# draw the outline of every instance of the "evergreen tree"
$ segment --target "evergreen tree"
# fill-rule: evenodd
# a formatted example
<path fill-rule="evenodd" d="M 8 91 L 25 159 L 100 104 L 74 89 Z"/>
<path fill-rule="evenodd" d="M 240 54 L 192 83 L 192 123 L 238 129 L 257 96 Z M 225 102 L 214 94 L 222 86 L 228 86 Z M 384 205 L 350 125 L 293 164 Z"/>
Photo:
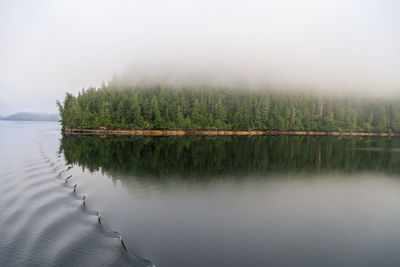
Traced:
<path fill-rule="evenodd" d="M 305 92 L 292 94 L 258 90 L 253 91 L 203 88 L 195 90 L 174 88 L 164 88 L 160 86 L 128 87 L 124 88 L 120 83 L 115 80 L 98 89 L 92 88 L 79 92 L 77 96 L 67 93 L 63 102 L 56 102 L 61 118 L 62 126 L 90 128 L 103 127 L 144 128 L 186 128 L 245 129 L 304 130 L 347 131 L 400 131 L 400 101 L 395 99 L 387 100 L 365 99 L 361 100 L 353 97 L 322 97 Z"/>

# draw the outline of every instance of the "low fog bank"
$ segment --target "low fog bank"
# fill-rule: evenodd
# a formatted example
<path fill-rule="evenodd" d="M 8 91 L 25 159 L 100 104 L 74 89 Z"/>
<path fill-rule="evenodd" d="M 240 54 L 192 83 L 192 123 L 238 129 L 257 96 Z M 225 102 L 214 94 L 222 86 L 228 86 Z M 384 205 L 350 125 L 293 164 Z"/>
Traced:
<path fill-rule="evenodd" d="M 390 76 L 390 73 L 384 73 L 380 76 L 368 74 L 368 72 L 373 72 L 372 68 L 358 69 L 357 72 L 365 72 L 364 75 L 358 74 L 351 70 L 344 64 L 336 69 L 332 67 L 330 72 L 322 68 L 311 70 L 299 65 L 295 66 L 289 64 L 284 66 L 278 62 L 259 63 L 252 63 L 234 62 L 234 59 L 216 62 L 211 59 L 206 62 L 180 63 L 161 63 L 132 65 L 119 73 L 114 74 L 112 81 L 117 81 L 120 87 L 150 87 L 155 86 L 173 88 L 222 88 L 238 90 L 262 90 L 287 93 L 299 93 L 303 92 L 317 94 L 323 96 L 348 96 L 366 98 L 387 98 L 400 97 L 400 75 L 386 78 L 381 76 Z M 233 63 L 228 64 L 229 60 Z"/>

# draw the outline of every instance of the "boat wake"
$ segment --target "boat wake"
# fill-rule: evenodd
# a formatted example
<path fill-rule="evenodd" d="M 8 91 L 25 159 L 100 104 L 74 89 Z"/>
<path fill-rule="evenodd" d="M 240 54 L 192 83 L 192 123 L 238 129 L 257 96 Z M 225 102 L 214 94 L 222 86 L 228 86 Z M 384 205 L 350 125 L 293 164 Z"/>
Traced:
<path fill-rule="evenodd" d="M 113 230 L 103 224 L 100 212 L 92 208 L 90 204 L 90 199 L 80 192 L 78 184 L 72 185 L 69 181 L 73 176 L 70 172 L 72 166 L 65 164 L 61 154 L 57 153 L 50 155 L 44 148 L 43 141 L 38 141 L 35 146 L 39 145 L 39 149 L 33 149 L 31 142 L 29 149 L 13 149 L 10 145 L 7 155 L 1 152 L 0 160 L 8 165 L 0 169 L 0 207 L 2 211 L 0 218 L 0 266 L 61 266 L 154 266 L 151 262 L 132 253 L 125 244 L 121 233 Z"/>

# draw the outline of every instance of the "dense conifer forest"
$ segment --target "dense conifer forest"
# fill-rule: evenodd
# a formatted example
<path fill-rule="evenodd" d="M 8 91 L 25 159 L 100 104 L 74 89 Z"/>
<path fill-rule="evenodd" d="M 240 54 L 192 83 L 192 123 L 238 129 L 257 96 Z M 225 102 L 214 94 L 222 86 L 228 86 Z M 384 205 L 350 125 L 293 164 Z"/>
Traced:
<path fill-rule="evenodd" d="M 300 92 L 282 93 L 277 91 L 255 90 L 239 90 L 215 88 L 177 88 L 157 86 L 119 86 L 111 82 L 105 87 L 84 89 L 75 96 L 68 92 L 63 102 L 57 102 L 63 126 L 89 128 L 97 128 L 101 127 L 114 128 L 173 129 L 260 129 L 283 130 L 364 131 L 400 131 L 400 101 L 394 100 L 372 99 L 368 98 L 320 96 L 311 92 Z"/>

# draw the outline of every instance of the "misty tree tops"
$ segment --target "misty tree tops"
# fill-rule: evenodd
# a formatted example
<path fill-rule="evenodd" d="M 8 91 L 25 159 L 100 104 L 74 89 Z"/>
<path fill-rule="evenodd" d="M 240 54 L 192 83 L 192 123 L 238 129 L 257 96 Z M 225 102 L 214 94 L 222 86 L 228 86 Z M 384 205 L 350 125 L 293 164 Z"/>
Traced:
<path fill-rule="evenodd" d="M 162 88 L 158 86 L 142 88 L 118 88 L 114 86 L 104 86 L 98 90 L 93 88 L 80 92 L 77 96 L 67 93 L 63 103 L 57 102 L 60 111 L 62 126 L 93 128 L 99 127 L 163 129 L 167 128 L 200 129 L 210 128 L 225 129 L 264 129 L 287 130 L 320 130 L 329 131 L 333 130 L 354 131 L 400 131 L 400 102 L 368 99 L 361 100 L 354 97 L 320 97 L 311 93 L 284 93 L 260 91 L 220 89 L 176 89 Z"/>

